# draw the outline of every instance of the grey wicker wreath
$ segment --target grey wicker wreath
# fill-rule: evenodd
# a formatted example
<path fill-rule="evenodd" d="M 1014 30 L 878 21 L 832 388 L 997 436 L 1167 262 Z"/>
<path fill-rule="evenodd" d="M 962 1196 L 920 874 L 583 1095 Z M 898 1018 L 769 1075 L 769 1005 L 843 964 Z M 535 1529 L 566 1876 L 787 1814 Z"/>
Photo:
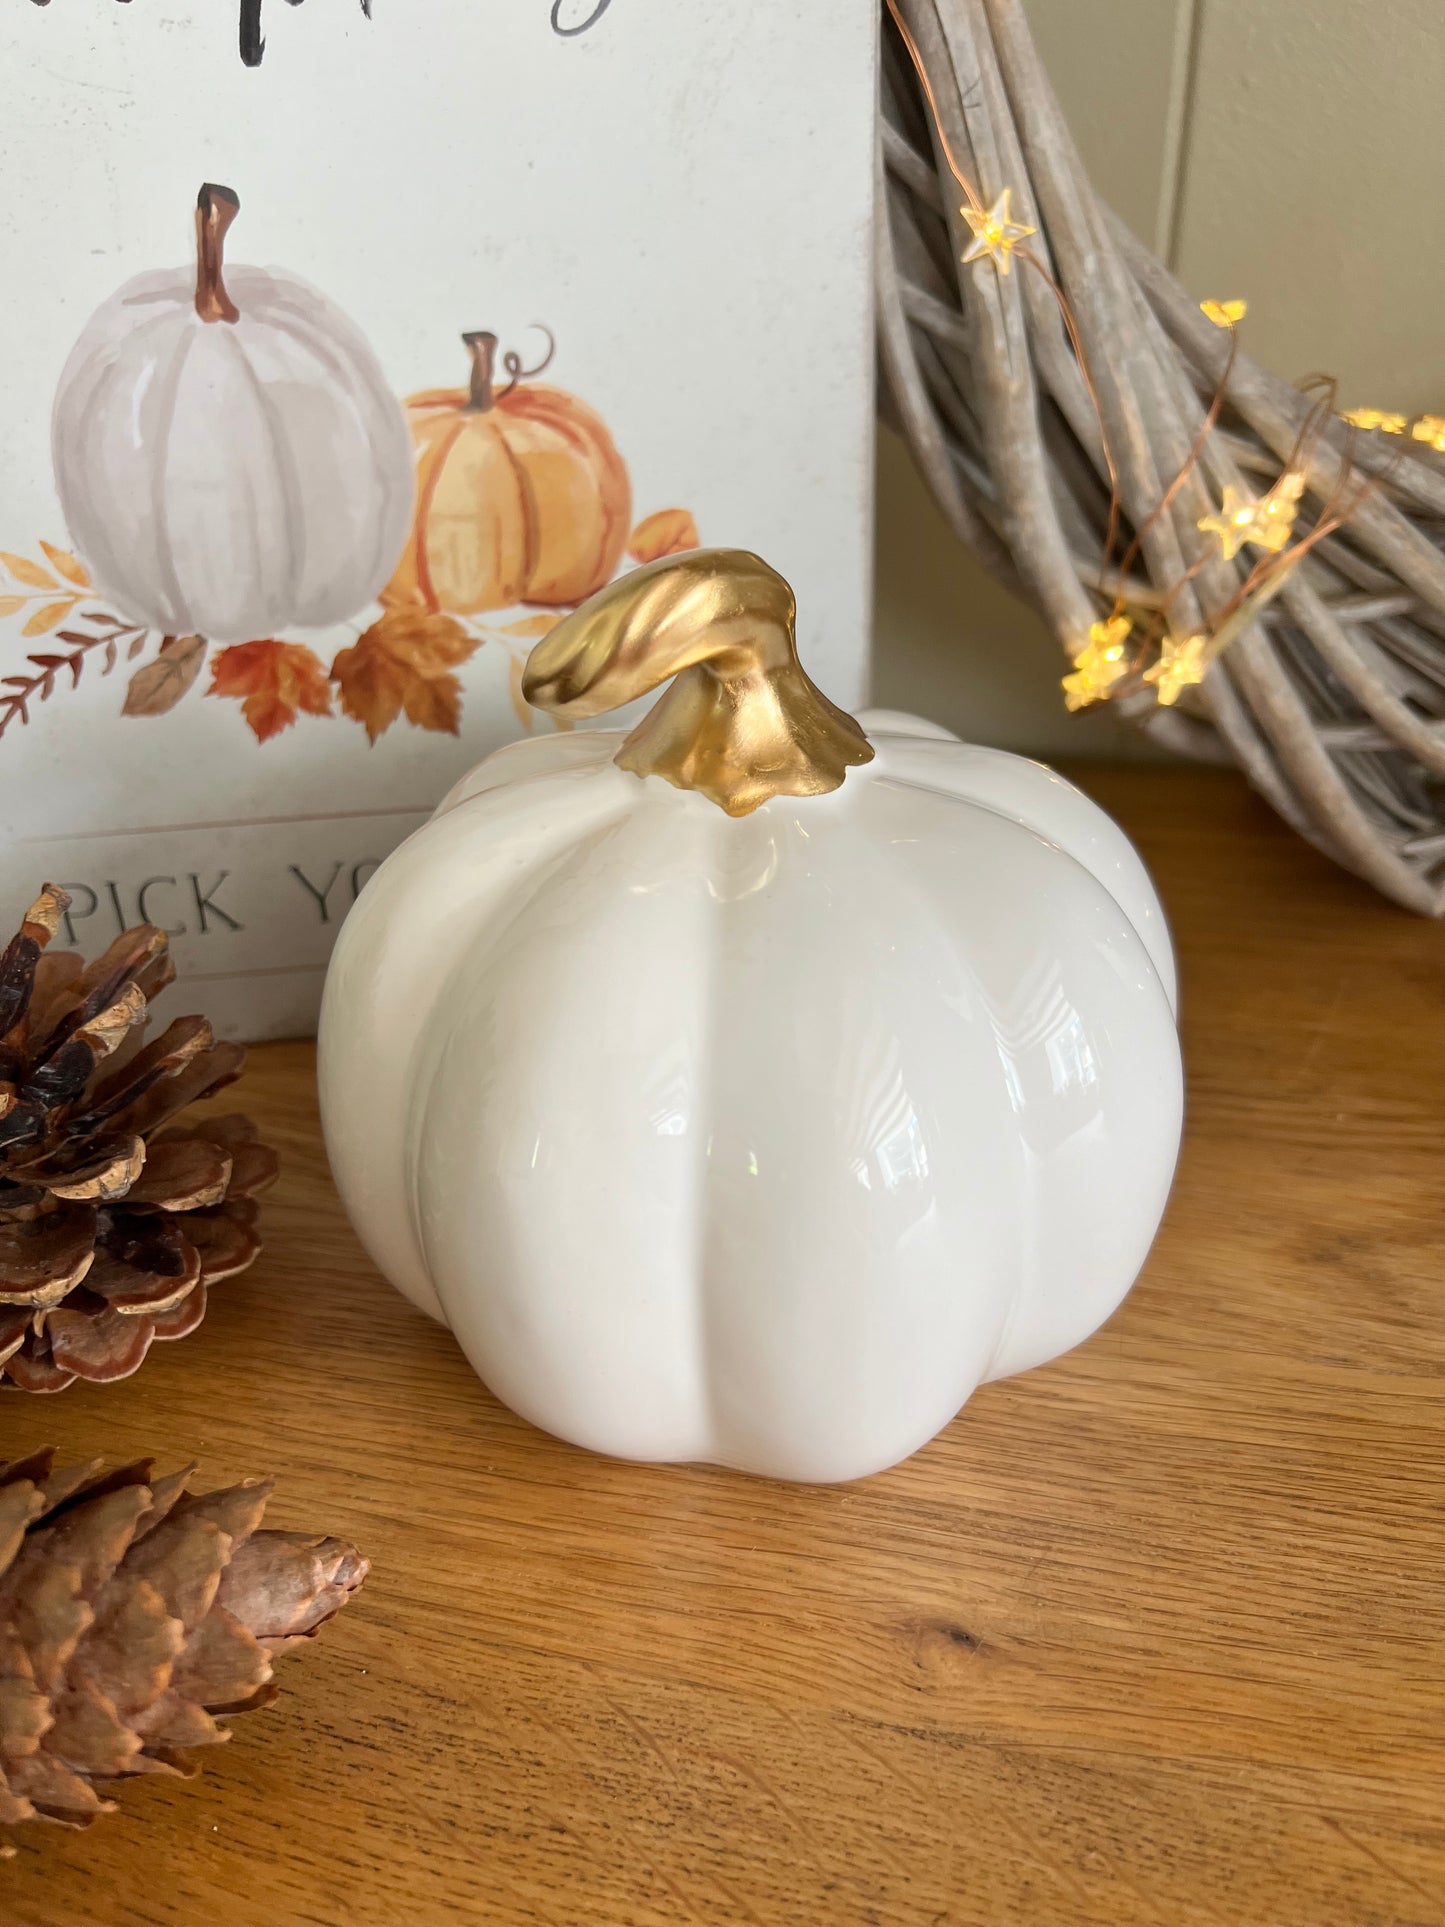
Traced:
<path fill-rule="evenodd" d="M 1222 379 L 1229 339 L 1092 191 L 1032 42 L 1019 0 L 897 0 L 934 94 L 936 123 L 911 58 L 885 8 L 877 281 L 884 395 L 951 527 L 1004 583 L 1037 604 L 1071 655 L 1114 591 L 1100 582 L 1102 539 L 1110 501 L 1101 418 L 1116 467 L 1123 519 L 1142 539 L 1124 594 L 1131 607 L 1156 610 L 1171 593 L 1171 621 L 1199 630 L 1239 592 L 1244 565 L 1214 555 L 1179 589 L 1207 540 L 1196 528 L 1230 482 L 1254 491 L 1278 477 L 1313 406 L 1309 396 L 1237 353 L 1218 418 L 1168 509 L 1149 520 L 1187 459 Z M 1445 464 L 1426 446 L 1353 431 L 1331 416 L 1299 460 L 1307 478 L 1306 517 L 1339 498 L 1350 473 L 1379 480 L 1339 530 L 1322 538 L 1292 569 L 1280 592 L 1174 709 L 1160 709 L 1150 690 L 1116 698 L 1114 706 L 1177 750 L 1218 761 L 1227 752 L 1285 820 L 1317 847 L 1400 904 L 1431 916 L 1445 912 Z M 1097 413 L 1045 277 L 1022 266 L 1009 276 L 959 261 L 970 234 L 959 217 L 960 192 L 938 137 L 938 127 L 985 203 L 1009 186 L 1015 218 L 1039 229 L 1030 245 L 1066 295 L 1097 397 Z"/>

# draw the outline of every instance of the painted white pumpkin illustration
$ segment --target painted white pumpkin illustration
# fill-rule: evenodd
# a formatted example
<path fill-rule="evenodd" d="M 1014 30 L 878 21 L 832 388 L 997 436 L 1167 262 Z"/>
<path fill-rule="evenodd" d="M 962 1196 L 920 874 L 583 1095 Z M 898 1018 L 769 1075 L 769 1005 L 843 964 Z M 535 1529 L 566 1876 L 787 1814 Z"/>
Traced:
<path fill-rule="evenodd" d="M 701 550 L 626 575 L 553 629 L 528 661 L 527 694 L 559 717 L 585 720 L 676 677 L 636 731 L 557 735 L 504 748 L 472 771 L 367 886 L 340 934 L 320 1026 L 323 1117 L 334 1174 L 356 1227 L 378 1265 L 416 1304 L 447 1323 L 493 1392 L 539 1426 L 604 1453 L 650 1460 L 708 1460 L 790 1480 L 844 1480 L 889 1466 L 931 1439 L 981 1382 L 1043 1363 L 1088 1336 L 1119 1304 L 1145 1258 L 1169 1190 L 1182 1115 L 1172 953 L 1155 894 L 1130 843 L 1093 804 L 1044 767 L 884 713 L 863 728 L 820 695 L 796 661 L 789 587 L 756 556 Z"/>
<path fill-rule="evenodd" d="M 128 618 L 170 634 L 198 633 L 221 643 L 268 637 L 294 626 L 320 626 L 349 617 L 372 600 L 391 574 L 409 530 L 414 488 L 411 443 L 403 414 L 375 355 L 357 328 L 327 299 L 292 274 L 223 263 L 223 240 L 240 204 L 230 189 L 207 185 L 197 207 L 198 268 L 142 274 L 124 286 L 92 316 L 65 365 L 54 404 L 51 447 L 58 494 L 72 538 L 99 586 Z"/>

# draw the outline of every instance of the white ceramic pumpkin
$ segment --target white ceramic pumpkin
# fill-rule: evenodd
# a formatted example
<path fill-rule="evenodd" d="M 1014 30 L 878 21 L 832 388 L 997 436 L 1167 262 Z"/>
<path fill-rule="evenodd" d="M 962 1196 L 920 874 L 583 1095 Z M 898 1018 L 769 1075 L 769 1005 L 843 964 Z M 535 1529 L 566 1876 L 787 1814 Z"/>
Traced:
<path fill-rule="evenodd" d="M 407 538 L 414 494 L 411 442 L 403 413 L 368 342 L 338 308 L 295 276 L 248 266 L 222 268 L 223 237 L 239 205 L 228 189 L 206 187 L 197 210 L 199 268 L 142 274 L 122 287 L 89 321 L 64 367 L 53 409 L 52 450 L 57 489 L 71 537 L 98 585 L 128 619 L 171 634 L 198 633 L 221 643 L 342 621 L 370 603 L 389 577 Z"/>
<path fill-rule="evenodd" d="M 1095 806 L 1046 768 L 890 714 L 855 723 L 823 699 L 796 665 L 788 587 L 752 556 L 700 551 L 626 576 L 552 631 L 527 666 L 531 698 L 564 718 L 589 716 L 678 674 L 637 732 L 554 735 L 505 748 L 479 765 L 369 883 L 340 934 L 321 1023 L 321 1101 L 333 1172 L 363 1242 L 399 1290 L 450 1326 L 487 1385 L 526 1418 L 587 1448 L 640 1459 L 713 1461 L 786 1479 L 839 1481 L 887 1467 L 930 1439 L 982 1381 L 1037 1365 L 1081 1341 L 1118 1305 L 1144 1259 L 1162 1212 L 1177 1151 L 1182 1096 L 1170 945 L 1153 889 L 1130 843 Z"/>

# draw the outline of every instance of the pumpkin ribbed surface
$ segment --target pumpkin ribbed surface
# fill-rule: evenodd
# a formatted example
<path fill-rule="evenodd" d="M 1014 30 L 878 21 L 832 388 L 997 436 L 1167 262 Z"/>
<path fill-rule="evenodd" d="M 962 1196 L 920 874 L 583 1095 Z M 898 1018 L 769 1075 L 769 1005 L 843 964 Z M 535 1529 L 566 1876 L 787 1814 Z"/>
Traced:
<path fill-rule="evenodd" d="M 467 390 L 430 390 L 411 397 L 406 407 L 416 448 L 417 509 L 410 541 L 383 599 L 389 603 L 420 602 L 433 611 L 467 615 L 521 604 L 568 605 L 584 599 L 610 579 L 622 556 L 631 519 L 631 493 L 627 469 L 599 415 L 573 395 L 550 386 L 526 384 L 500 397 L 488 410 L 473 410 Z"/>
<path fill-rule="evenodd" d="M 229 272 L 229 286 L 241 312 L 234 325 L 199 318 L 189 270 L 143 275 L 125 286 L 93 315 L 64 368 L 54 408 L 52 439 L 57 488 L 72 542 L 122 616 L 167 634 L 199 633 L 221 644 L 273 636 L 293 626 L 323 627 L 353 615 L 376 597 L 405 538 L 412 508 L 406 425 L 366 339 L 333 304 L 292 276 L 240 265 Z"/>
<path fill-rule="evenodd" d="M 1115 1308 L 1139 1270 L 1164 1204 L 1178 1140 L 1181 1095 L 1169 938 L 1140 860 L 1102 813 L 1039 765 L 864 715 L 876 756 L 828 794 L 776 797 L 735 818 L 702 795 L 616 766 L 621 734 L 595 730 L 508 746 L 474 770 L 366 888 L 335 950 L 320 1024 L 321 1105 L 334 1176 L 363 1242 L 399 1289 L 447 1323 L 491 1390 L 533 1422 L 592 1449 L 640 1459 L 712 1460 L 777 1478 L 855 1478 L 901 1459 L 941 1428 L 983 1380 L 1031 1367 L 1079 1342 Z"/>

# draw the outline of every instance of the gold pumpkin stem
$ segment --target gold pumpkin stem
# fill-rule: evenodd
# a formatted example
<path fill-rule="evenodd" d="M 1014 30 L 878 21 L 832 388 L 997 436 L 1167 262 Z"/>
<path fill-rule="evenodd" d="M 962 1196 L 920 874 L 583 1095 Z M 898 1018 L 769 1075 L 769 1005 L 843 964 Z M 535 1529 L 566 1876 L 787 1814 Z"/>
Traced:
<path fill-rule="evenodd" d="M 840 787 L 848 768 L 871 761 L 874 751 L 856 720 L 830 702 L 809 679 L 798 661 L 794 630 L 795 602 L 786 580 L 746 550 L 697 550 L 641 567 L 605 588 L 551 630 L 530 654 L 522 683 L 526 700 L 562 719 L 586 721 L 674 679 L 664 695 L 626 740 L 614 759 L 620 767 L 702 793 L 733 817 L 748 814 L 776 795 L 818 795 Z"/>
<path fill-rule="evenodd" d="M 236 323 L 241 316 L 226 290 L 223 277 L 225 236 L 240 210 L 239 196 L 229 188 L 208 183 L 201 187 L 198 197 L 196 215 L 197 257 L 196 312 L 204 322 Z"/>
<path fill-rule="evenodd" d="M 474 331 L 463 334 L 462 339 L 471 356 L 470 394 L 462 413 L 486 413 L 491 411 L 495 404 L 494 383 L 495 363 L 499 337 L 490 331 Z"/>

